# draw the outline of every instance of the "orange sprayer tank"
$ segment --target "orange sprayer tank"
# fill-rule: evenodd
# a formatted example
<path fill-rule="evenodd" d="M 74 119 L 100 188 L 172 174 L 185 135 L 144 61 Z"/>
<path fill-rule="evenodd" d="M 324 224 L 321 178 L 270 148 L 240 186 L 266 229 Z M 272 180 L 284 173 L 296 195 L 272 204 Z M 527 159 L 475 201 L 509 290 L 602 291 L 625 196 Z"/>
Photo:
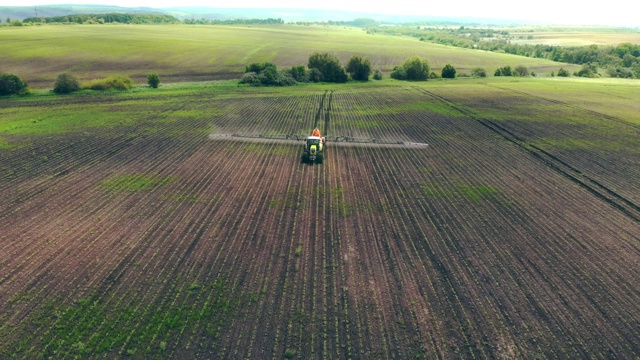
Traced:
<path fill-rule="evenodd" d="M 318 128 L 315 128 L 312 133 L 312 136 L 316 136 L 320 137 L 321 136 L 320 131 Z"/>

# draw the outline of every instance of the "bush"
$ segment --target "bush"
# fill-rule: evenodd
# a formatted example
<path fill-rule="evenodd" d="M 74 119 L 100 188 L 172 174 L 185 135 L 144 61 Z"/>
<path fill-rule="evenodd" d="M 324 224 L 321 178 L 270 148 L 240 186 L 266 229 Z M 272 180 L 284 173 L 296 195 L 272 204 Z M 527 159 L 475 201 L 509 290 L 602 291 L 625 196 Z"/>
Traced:
<path fill-rule="evenodd" d="M 564 68 L 560 68 L 558 71 L 557 76 L 562 77 L 569 77 L 570 75 L 569 71 L 565 70 Z M 553 77 L 553 72 L 552 75 Z"/>
<path fill-rule="evenodd" d="M 615 78 L 634 78 L 634 74 L 630 68 L 621 67 L 617 66 L 613 66 L 609 68 L 608 67 L 607 71 L 610 77 Z"/>
<path fill-rule="evenodd" d="M 406 72 L 408 80 L 416 80 L 420 81 L 423 80 L 427 80 L 430 70 L 430 68 L 427 60 L 423 58 L 415 56 L 407 60 L 403 66 Z"/>
<path fill-rule="evenodd" d="M 516 76 L 524 77 L 529 76 L 530 73 L 528 68 L 524 66 L 520 65 L 515 68 L 513 72 Z"/>
<path fill-rule="evenodd" d="M 406 72 L 403 66 L 395 66 L 393 70 L 390 75 L 391 78 L 399 80 L 406 80 L 407 78 Z"/>
<path fill-rule="evenodd" d="M 346 70 L 351 76 L 352 80 L 363 81 L 368 81 L 371 73 L 371 63 L 368 57 L 363 59 L 361 56 L 354 55 L 349 61 L 346 66 Z"/>
<path fill-rule="evenodd" d="M 253 63 L 245 67 L 245 73 L 251 73 L 249 72 L 259 73 L 263 72 L 268 68 L 276 68 L 276 65 L 272 63 L 266 62 L 264 63 Z"/>
<path fill-rule="evenodd" d="M 77 78 L 72 75 L 65 73 L 60 73 L 57 78 L 53 89 L 54 93 L 59 94 L 67 94 L 76 91 L 80 89 L 80 84 Z"/>
<path fill-rule="evenodd" d="M 314 69 L 310 69 L 308 74 L 309 80 L 309 81 L 314 82 L 322 82 L 322 72 L 321 74 L 320 70 L 316 69 L 312 68 Z"/>
<path fill-rule="evenodd" d="M 260 73 L 252 72 L 245 73 L 243 77 L 239 81 L 240 84 L 248 84 L 254 86 L 288 86 L 295 85 L 296 81 L 288 71 L 282 72 L 278 72 L 274 65 L 274 67 L 267 67 L 264 71 Z"/>
<path fill-rule="evenodd" d="M 429 79 L 438 79 L 439 77 L 437 73 L 433 72 L 432 71 L 429 75 Z"/>
<path fill-rule="evenodd" d="M 374 72 L 373 77 L 374 80 L 382 80 L 383 78 L 383 73 L 380 69 L 376 69 Z"/>
<path fill-rule="evenodd" d="M 119 75 L 115 75 L 104 79 L 94 80 L 83 84 L 82 89 L 99 90 L 120 90 L 124 91 L 135 87 L 135 84 L 132 79 L 128 76 Z"/>
<path fill-rule="evenodd" d="M 501 68 L 499 68 L 495 71 L 494 76 L 511 76 L 513 75 L 512 68 L 508 65 Z"/>
<path fill-rule="evenodd" d="M 452 65 L 448 64 L 446 64 L 442 70 L 441 73 L 442 78 L 447 78 L 451 79 L 455 78 L 456 74 L 456 70 Z"/>
<path fill-rule="evenodd" d="M 317 53 L 317 52 L 310 55 L 307 67 L 310 69 L 317 69 L 321 75 L 320 81 L 342 83 L 347 82 L 348 77 L 336 55 L 325 53 Z"/>
<path fill-rule="evenodd" d="M 471 76 L 475 77 L 479 77 L 483 78 L 487 77 L 486 69 L 479 67 L 472 69 Z"/>
<path fill-rule="evenodd" d="M 292 66 L 292 68 L 293 69 L 289 70 L 289 73 L 293 79 L 294 79 L 298 82 L 307 82 L 309 81 L 309 77 L 306 71 L 306 70 L 305 66 L 301 65 L 299 66 Z"/>
<path fill-rule="evenodd" d="M 394 69 L 391 74 L 392 78 L 400 80 L 414 80 L 421 81 L 429 79 L 429 73 L 430 68 L 427 60 L 420 57 L 414 56 L 406 61 L 401 67 L 397 66 Z"/>
<path fill-rule="evenodd" d="M 590 64 L 592 63 L 587 63 L 582 66 L 581 70 L 577 72 L 574 74 L 575 76 L 593 78 L 598 77 L 597 66 Z"/>
<path fill-rule="evenodd" d="M 29 93 L 28 87 L 27 83 L 21 80 L 17 75 L 10 73 L 2 73 L 0 76 L 0 95 L 24 95 Z"/>
<path fill-rule="evenodd" d="M 153 88 L 158 88 L 160 81 L 160 79 L 158 75 L 154 73 L 150 73 L 147 78 L 148 82 L 148 85 Z"/>

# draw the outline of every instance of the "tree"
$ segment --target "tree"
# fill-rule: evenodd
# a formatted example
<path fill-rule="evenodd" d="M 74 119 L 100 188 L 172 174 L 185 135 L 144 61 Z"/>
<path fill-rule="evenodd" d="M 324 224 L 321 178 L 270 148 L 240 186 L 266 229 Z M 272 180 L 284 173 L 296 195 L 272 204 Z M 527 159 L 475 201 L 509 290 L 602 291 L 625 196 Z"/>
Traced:
<path fill-rule="evenodd" d="M 153 88 L 158 88 L 160 81 L 160 80 L 159 76 L 155 73 L 150 73 L 147 78 L 148 82 L 148 85 Z"/>
<path fill-rule="evenodd" d="M 27 83 L 22 81 L 17 75 L 10 73 L 2 73 L 0 76 L 0 95 L 13 95 L 18 94 L 20 95 L 28 93 Z"/>
<path fill-rule="evenodd" d="M 380 69 L 376 69 L 374 72 L 373 77 L 374 80 L 382 80 L 383 78 L 383 73 Z"/>
<path fill-rule="evenodd" d="M 317 53 L 317 52 L 310 55 L 307 68 L 312 69 L 317 69 L 322 77 L 320 81 L 342 83 L 347 81 L 348 77 L 336 55 L 325 53 Z"/>
<path fill-rule="evenodd" d="M 350 74 L 353 80 L 362 81 L 368 81 L 371 73 L 371 63 L 368 57 L 363 59 L 361 56 L 354 55 L 348 62 L 346 67 L 346 71 Z"/>
<path fill-rule="evenodd" d="M 301 82 L 306 82 L 309 80 L 308 77 L 305 66 L 301 65 L 299 66 L 292 66 L 292 68 L 289 72 L 290 74 L 296 81 Z"/>
<path fill-rule="evenodd" d="M 456 70 L 452 65 L 448 64 L 446 64 L 442 70 L 441 75 L 442 78 L 449 78 L 451 79 L 455 78 L 456 74 Z"/>
<path fill-rule="evenodd" d="M 637 61 L 636 57 L 629 53 L 628 53 L 624 55 L 623 59 L 623 63 L 624 67 L 632 67 Z"/>
<path fill-rule="evenodd" d="M 598 76 L 597 67 L 597 66 L 590 63 L 587 63 L 582 66 L 581 70 L 574 74 L 577 76 L 582 77 L 584 77 L 593 78 Z"/>
<path fill-rule="evenodd" d="M 272 68 L 276 68 L 276 65 L 272 63 L 266 62 L 264 63 L 253 63 L 245 67 L 245 73 L 253 72 L 258 73 L 265 71 L 265 69 L 272 67 Z"/>
<path fill-rule="evenodd" d="M 529 76 L 530 73 L 529 72 L 528 68 L 522 65 L 518 65 L 514 70 L 513 73 L 518 76 L 523 77 Z"/>
<path fill-rule="evenodd" d="M 501 68 L 499 68 L 495 71 L 494 76 L 513 76 L 513 72 L 511 67 L 508 65 Z"/>
<path fill-rule="evenodd" d="M 66 73 L 62 73 L 58 75 L 55 83 L 53 91 L 58 94 L 67 94 L 76 91 L 80 89 L 80 84 L 77 78 L 72 75 Z"/>
<path fill-rule="evenodd" d="M 293 73 L 295 73 L 305 77 L 305 71 L 304 66 L 297 67 L 293 67 L 291 71 L 287 70 L 280 72 L 274 64 L 270 63 L 254 63 L 245 67 L 247 71 L 239 82 L 241 84 L 248 84 L 254 86 L 288 86 L 297 84 Z"/>
<path fill-rule="evenodd" d="M 391 78 L 399 80 L 406 80 L 407 78 L 407 76 L 405 68 L 402 66 L 395 66 L 393 70 L 390 75 Z"/>
<path fill-rule="evenodd" d="M 487 77 L 487 74 L 485 69 L 480 67 L 475 67 L 477 68 L 472 69 L 471 75 L 474 77 L 480 77 L 482 78 Z"/>
<path fill-rule="evenodd" d="M 612 66 L 607 69 L 607 71 L 610 77 L 615 78 L 634 78 L 634 74 L 630 68 L 616 66 Z"/>
<path fill-rule="evenodd" d="M 417 81 L 427 80 L 429 75 L 430 69 L 428 62 L 426 59 L 416 56 L 414 56 L 406 61 L 403 66 L 406 72 L 407 80 L 419 80 Z"/>
<path fill-rule="evenodd" d="M 558 71 L 557 76 L 562 77 L 569 77 L 570 75 L 569 71 L 565 70 L 564 68 L 560 68 Z"/>

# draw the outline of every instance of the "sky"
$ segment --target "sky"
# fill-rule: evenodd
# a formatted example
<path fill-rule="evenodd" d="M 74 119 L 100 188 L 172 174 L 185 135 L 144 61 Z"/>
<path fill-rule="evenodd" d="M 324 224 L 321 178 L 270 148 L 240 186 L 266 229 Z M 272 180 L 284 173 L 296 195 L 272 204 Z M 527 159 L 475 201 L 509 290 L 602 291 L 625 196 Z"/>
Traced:
<path fill-rule="evenodd" d="M 28 6 L 58 4 L 93 4 L 129 7 L 150 7 L 157 8 L 195 6 L 227 8 L 281 8 L 330 9 L 350 11 L 363 11 L 371 13 L 402 15 L 421 15 L 433 17 L 466 17 L 523 20 L 544 23 L 582 25 L 603 25 L 640 27 L 640 0 L 611 0 L 594 4 L 588 1 L 546 0 L 527 1 L 487 0 L 437 0 L 384 0 L 351 1 L 339 0 L 305 1 L 295 0 L 271 0 L 267 1 L 247 0 L 220 1 L 216 0 L 0 0 L 0 6 Z"/>

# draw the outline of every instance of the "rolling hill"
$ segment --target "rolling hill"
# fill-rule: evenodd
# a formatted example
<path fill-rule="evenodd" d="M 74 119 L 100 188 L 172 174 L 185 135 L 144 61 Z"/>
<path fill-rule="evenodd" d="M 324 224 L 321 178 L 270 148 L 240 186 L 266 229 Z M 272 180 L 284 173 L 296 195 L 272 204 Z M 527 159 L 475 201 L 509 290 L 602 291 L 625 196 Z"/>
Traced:
<path fill-rule="evenodd" d="M 283 68 L 299 65 L 306 65 L 309 55 L 315 51 L 336 53 L 344 64 L 354 54 L 369 56 L 374 67 L 387 73 L 410 57 L 416 55 L 427 58 L 433 70 L 437 72 L 447 63 L 454 65 L 460 73 L 468 72 L 475 67 L 484 67 L 490 74 L 498 67 L 523 65 L 539 74 L 548 74 L 562 67 L 573 69 L 571 65 L 544 60 L 440 45 L 419 41 L 415 39 L 381 35 L 370 35 L 361 29 L 342 27 L 286 25 L 267 26 L 107 25 L 76 25 L 66 26 L 5 27 L 0 29 L 4 41 L 0 45 L 0 60 L 4 66 L 2 71 L 15 73 L 29 82 L 32 88 L 52 88 L 55 77 L 62 72 L 70 72 L 84 81 L 114 74 L 130 74 L 137 82 L 144 82 L 148 73 L 157 72 L 165 82 L 240 78 L 248 63 L 270 61 Z"/>

